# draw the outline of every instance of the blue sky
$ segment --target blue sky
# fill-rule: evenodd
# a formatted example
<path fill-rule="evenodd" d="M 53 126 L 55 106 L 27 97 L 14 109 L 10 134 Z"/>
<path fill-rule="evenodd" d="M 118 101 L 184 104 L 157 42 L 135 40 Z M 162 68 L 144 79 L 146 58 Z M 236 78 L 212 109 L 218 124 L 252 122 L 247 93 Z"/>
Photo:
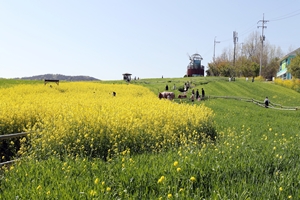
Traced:
<path fill-rule="evenodd" d="M 117 80 L 122 79 L 122 74 L 127 72 L 139 78 L 180 77 L 184 77 L 189 60 L 187 54 L 199 53 L 203 58 L 202 64 L 207 68 L 207 63 L 212 61 L 214 50 L 214 38 L 221 43 L 216 44 L 215 52 L 216 56 L 220 55 L 224 49 L 233 48 L 233 31 L 237 31 L 239 44 L 248 38 L 250 34 L 257 31 L 262 32 L 258 22 L 265 14 L 265 20 L 269 20 L 267 27 L 264 32 L 267 42 L 278 47 L 285 53 L 300 47 L 300 30 L 299 26 L 300 18 L 300 0 L 266 0 L 262 1 L 254 0 L 250 1 L 234 0 L 229 1 L 219 0 L 211 1 L 189 0 L 110 0 L 89 0 L 85 1 L 71 0 L 54 0 L 48 1 L 29 0 L 23 1 L 0 0 L 0 77 L 5 78 L 24 77 L 45 74 L 83 75 L 90 76 L 103 80 Z"/>

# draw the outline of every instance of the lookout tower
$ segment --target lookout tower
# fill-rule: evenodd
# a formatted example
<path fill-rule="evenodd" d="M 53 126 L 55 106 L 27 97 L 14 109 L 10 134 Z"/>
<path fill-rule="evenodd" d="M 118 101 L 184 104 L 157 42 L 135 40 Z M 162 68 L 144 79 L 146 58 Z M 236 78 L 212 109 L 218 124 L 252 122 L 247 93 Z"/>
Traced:
<path fill-rule="evenodd" d="M 204 67 L 205 66 L 201 65 L 201 60 L 203 60 L 203 59 L 200 54 L 197 54 L 197 53 L 190 56 L 189 55 L 190 62 L 187 67 L 187 75 L 188 77 L 197 76 L 204 76 Z"/>

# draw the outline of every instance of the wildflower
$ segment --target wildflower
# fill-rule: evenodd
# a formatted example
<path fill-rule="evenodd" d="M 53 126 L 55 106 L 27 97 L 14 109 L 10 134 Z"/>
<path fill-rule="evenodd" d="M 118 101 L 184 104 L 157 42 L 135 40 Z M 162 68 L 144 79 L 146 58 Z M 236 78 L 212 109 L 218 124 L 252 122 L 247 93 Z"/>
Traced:
<path fill-rule="evenodd" d="M 167 198 L 168 196 L 168 198 L 172 198 L 172 194 L 168 194 Z"/>
<path fill-rule="evenodd" d="M 291 199 L 293 197 L 290 195 L 289 194 L 288 199 Z"/>
<path fill-rule="evenodd" d="M 269 128 L 269 131 L 272 131 L 272 128 Z"/>
<path fill-rule="evenodd" d="M 39 186 L 35 189 L 40 190 L 42 188 L 41 185 L 37 185 Z"/>
<path fill-rule="evenodd" d="M 96 195 L 96 191 L 95 190 L 91 190 L 90 193 L 91 196 L 95 196 Z"/>
<path fill-rule="evenodd" d="M 49 189 L 46 193 L 46 195 L 50 195 L 50 191 Z"/>
<path fill-rule="evenodd" d="M 284 189 L 281 187 L 280 186 L 279 191 L 282 191 Z"/>
<path fill-rule="evenodd" d="M 108 192 L 112 191 L 111 190 L 111 187 L 107 187 L 106 190 Z"/>
<path fill-rule="evenodd" d="M 161 177 L 158 181 L 157 183 L 160 183 L 164 182 L 165 178 L 166 177 L 162 176 Z"/>
<path fill-rule="evenodd" d="M 195 183 L 196 179 L 195 177 L 191 177 L 190 179 L 193 183 L 194 181 Z"/>
<path fill-rule="evenodd" d="M 181 188 L 180 187 L 179 192 L 183 192 L 184 190 L 185 189 Z"/>
<path fill-rule="evenodd" d="M 181 168 L 177 168 L 177 172 L 180 172 L 181 170 Z"/>
<path fill-rule="evenodd" d="M 175 161 L 173 165 L 176 167 L 178 165 L 178 161 Z"/>
<path fill-rule="evenodd" d="M 96 184 L 100 183 L 99 182 L 99 178 L 96 178 L 94 182 Z"/>

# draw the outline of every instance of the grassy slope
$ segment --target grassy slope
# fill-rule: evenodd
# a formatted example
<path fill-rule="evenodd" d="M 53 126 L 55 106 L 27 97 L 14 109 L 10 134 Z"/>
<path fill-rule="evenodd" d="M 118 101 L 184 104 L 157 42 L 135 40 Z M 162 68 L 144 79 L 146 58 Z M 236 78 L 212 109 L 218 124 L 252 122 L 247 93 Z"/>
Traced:
<path fill-rule="evenodd" d="M 215 121 L 219 131 L 229 128 L 234 128 L 238 132 L 242 131 L 243 127 L 250 128 L 253 133 L 262 134 L 271 128 L 275 131 L 282 133 L 290 131 L 297 135 L 298 132 L 300 111 L 286 111 L 270 109 L 266 109 L 249 102 L 230 99 L 209 99 L 204 101 L 194 102 L 197 104 L 203 103 L 214 110 L 215 114 Z M 263 82 L 257 81 L 253 82 L 240 78 L 233 82 L 228 82 L 228 79 L 211 77 L 192 77 L 194 78 L 162 79 L 155 79 L 143 80 L 137 83 L 146 86 L 152 91 L 157 93 L 158 90 L 163 91 L 166 84 L 170 86 L 175 83 L 177 87 L 184 84 L 184 82 L 191 81 L 194 90 L 204 88 L 207 96 L 226 96 L 245 97 L 262 101 L 267 95 L 271 102 L 285 106 L 300 106 L 300 93 L 284 87 L 282 86 L 276 85 L 272 82 Z M 179 91 L 175 91 L 176 95 L 180 93 Z M 188 99 L 184 101 L 190 102 Z M 191 91 L 187 93 L 190 95 Z"/>

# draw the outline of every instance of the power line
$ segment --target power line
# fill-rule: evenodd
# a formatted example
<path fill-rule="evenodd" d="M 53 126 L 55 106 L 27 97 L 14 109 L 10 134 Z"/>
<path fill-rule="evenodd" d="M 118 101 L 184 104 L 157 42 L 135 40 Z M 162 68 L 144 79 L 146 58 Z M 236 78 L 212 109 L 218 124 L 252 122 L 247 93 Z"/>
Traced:
<path fill-rule="evenodd" d="M 271 19 L 269 20 L 272 21 L 277 21 L 282 20 L 293 17 L 299 15 L 300 15 L 300 9 L 297 10 L 292 12 L 284 15 L 283 16 Z"/>
<path fill-rule="evenodd" d="M 243 33 L 239 35 L 242 36 L 252 31 L 254 31 L 255 27 L 256 29 L 257 24 L 256 24 L 252 25 L 252 26 L 248 28 L 243 31 L 240 31 Z M 229 39 L 220 40 L 220 42 L 224 42 L 231 41 L 234 39 L 232 38 L 227 38 Z"/>

